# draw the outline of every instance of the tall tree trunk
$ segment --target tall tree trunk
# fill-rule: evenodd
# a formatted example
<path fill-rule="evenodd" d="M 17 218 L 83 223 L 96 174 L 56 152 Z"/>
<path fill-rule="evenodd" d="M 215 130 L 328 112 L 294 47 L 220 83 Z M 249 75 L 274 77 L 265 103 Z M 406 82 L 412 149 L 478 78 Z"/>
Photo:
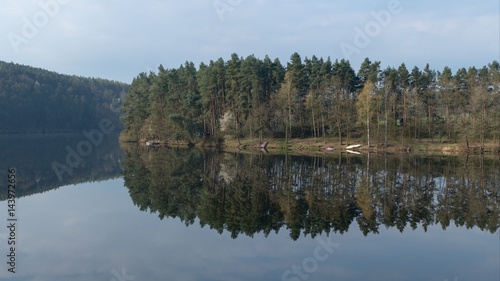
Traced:
<path fill-rule="evenodd" d="M 446 128 L 448 137 L 448 141 L 451 142 L 451 130 L 449 124 L 449 106 L 447 103 L 445 111 L 446 117 L 445 116 L 446 120 Z"/>
<path fill-rule="evenodd" d="M 289 125 L 290 139 L 291 139 L 293 134 L 292 133 L 292 113 L 291 108 L 292 110 L 291 98 L 291 94 L 289 89 L 288 94 L 288 111 Z"/>
<path fill-rule="evenodd" d="M 431 113 L 431 106 L 429 103 L 428 108 L 428 119 L 427 123 L 428 127 L 428 133 L 431 138 L 432 142 L 434 139 L 433 131 L 432 129 L 433 117 Z"/>
<path fill-rule="evenodd" d="M 367 139 L 368 137 L 367 143 L 369 149 L 370 146 L 370 125 L 369 110 L 369 106 L 367 106 L 367 121 L 366 119 L 367 123 Z"/>
<path fill-rule="evenodd" d="M 486 100 L 485 102 L 483 97 L 482 111 L 483 111 L 481 115 L 481 151 L 483 151 L 484 147 L 485 131 L 486 123 L 485 125 L 486 119 Z"/>
<path fill-rule="evenodd" d="M 325 141 L 326 133 L 325 129 L 325 125 L 324 114 L 321 115 L 322 119 L 322 136 L 324 141 Z"/>
<path fill-rule="evenodd" d="M 402 133 L 402 144 L 404 145 L 405 130 L 408 126 L 409 127 L 407 123 L 407 117 L 406 100 L 406 90 L 403 90 L 402 94 L 403 96 L 403 116 Z"/>
<path fill-rule="evenodd" d="M 312 118 L 313 136 L 314 138 L 318 137 L 316 135 L 316 126 L 315 121 L 314 108 L 314 104 L 312 100 L 311 101 L 311 108 Z M 313 97 L 312 98 L 313 100 Z"/>
<path fill-rule="evenodd" d="M 338 126 L 338 133 L 340 141 L 340 145 L 341 145 L 343 144 L 342 139 L 341 125 L 339 121 L 337 128 Z"/>
<path fill-rule="evenodd" d="M 237 139 L 238 145 L 241 146 L 240 138 L 240 134 L 239 117 L 239 113 L 236 113 L 235 124 L 235 128 L 236 132 L 235 132 Z"/>
<path fill-rule="evenodd" d="M 387 142 L 388 126 L 388 117 L 387 100 L 387 94 L 386 92 L 385 99 L 385 103 L 384 107 L 385 111 L 385 131 L 384 142 L 384 146 L 387 147 Z"/>

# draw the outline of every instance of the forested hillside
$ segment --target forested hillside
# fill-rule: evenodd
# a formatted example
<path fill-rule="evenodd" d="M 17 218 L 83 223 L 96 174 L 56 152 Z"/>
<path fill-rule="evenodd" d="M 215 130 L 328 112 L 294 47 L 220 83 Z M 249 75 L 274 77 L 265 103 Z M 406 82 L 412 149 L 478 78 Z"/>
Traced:
<path fill-rule="evenodd" d="M 124 126 L 123 139 L 135 141 L 154 138 L 164 141 L 181 140 L 194 141 L 202 135 L 239 138 L 272 137 L 293 138 L 312 137 L 323 138 L 334 137 L 343 142 L 348 138 L 361 138 L 380 143 L 396 142 L 426 138 L 452 142 L 472 140 L 483 144 L 485 140 L 499 141 L 500 137 L 500 66 L 497 60 L 479 69 L 472 67 L 459 69 L 454 72 L 448 67 L 438 71 L 431 69 L 428 64 L 422 70 L 417 67 L 410 69 L 403 65 L 381 69 L 381 62 L 365 59 L 358 71 L 354 70 L 349 61 L 325 59 L 315 57 L 303 59 L 295 52 L 285 66 L 277 59 L 272 60 L 267 56 L 262 60 L 252 56 L 243 58 L 234 53 L 229 60 L 220 59 L 201 64 L 198 69 L 190 61 L 176 69 L 164 69 L 161 65 L 157 73 L 142 73 L 134 79 L 124 105 Z"/>
<path fill-rule="evenodd" d="M 102 118 L 109 118 L 119 127 L 119 116 L 121 108 L 121 100 L 128 90 L 129 85 L 123 83 L 101 79 L 64 75 L 42 69 L 10 63 L 0 61 L 0 134 L 13 133 L 32 133 L 77 132 L 87 128 L 96 128 Z"/>

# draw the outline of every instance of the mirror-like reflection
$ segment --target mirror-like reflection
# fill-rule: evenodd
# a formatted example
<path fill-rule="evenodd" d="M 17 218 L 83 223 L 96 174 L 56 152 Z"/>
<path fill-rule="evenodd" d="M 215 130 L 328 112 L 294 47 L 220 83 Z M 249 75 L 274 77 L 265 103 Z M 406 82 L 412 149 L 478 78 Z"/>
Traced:
<path fill-rule="evenodd" d="M 439 157 L 421 157 L 408 155 L 394 156 L 381 155 L 355 156 L 340 154 L 325 156 L 295 156 L 200 152 L 193 150 L 181 150 L 132 146 L 124 146 L 124 178 L 131 197 L 140 210 L 158 213 L 160 218 L 179 218 L 187 225 L 194 224 L 197 217 L 202 226 L 207 225 L 220 233 L 228 231 L 234 239 L 242 234 L 252 237 L 257 233 L 269 234 L 286 228 L 291 238 L 295 240 L 303 235 L 312 237 L 324 233 L 346 233 L 355 220 L 363 234 L 378 233 L 381 226 L 396 228 L 402 232 L 408 228 L 415 229 L 420 227 L 426 230 L 429 225 L 439 224 L 444 230 L 451 225 L 470 228 L 477 227 L 484 231 L 495 233 L 499 226 L 500 163 L 498 158 L 487 158 L 483 156 Z"/>
<path fill-rule="evenodd" d="M 498 263 L 499 159 L 476 156 L 440 157 L 329 154 L 322 156 L 296 156 L 211 152 L 127 146 L 121 151 L 115 138 L 92 147 L 92 152 L 83 158 L 83 162 L 61 181 L 51 167 L 54 160 L 64 164 L 68 146 L 77 149 L 82 136 L 69 138 L 16 139 L 7 143 L 11 149 L 3 152 L 2 173 L 11 165 L 18 169 L 19 196 L 16 211 L 19 227 L 16 231 L 18 271 L 13 279 L 5 263 L 0 269 L 1 280 L 110 280 L 123 270 L 138 280 L 453 280 L 498 280 Z M 317 268 L 305 279 L 293 269 L 309 267 L 317 247 L 323 245 L 331 246 L 328 258 L 317 261 Z M 9 235 L 5 227 L 0 233 L 0 253 L 8 253 L 6 241 Z M 0 209 L 7 210 L 8 201 L 0 201 Z"/>
<path fill-rule="evenodd" d="M 17 168 L 18 179 L 17 196 L 22 197 L 44 192 L 68 185 L 88 182 L 101 181 L 121 177 L 121 169 L 122 153 L 119 147 L 117 134 L 103 134 L 91 143 L 84 134 L 56 135 L 34 136 L 12 135 L 0 136 L 0 145 L 3 149 L 0 152 L 0 178 L 7 178 L 7 170 L 11 168 Z M 6 200 L 7 196 L 6 188 L 0 190 L 0 201 Z"/>

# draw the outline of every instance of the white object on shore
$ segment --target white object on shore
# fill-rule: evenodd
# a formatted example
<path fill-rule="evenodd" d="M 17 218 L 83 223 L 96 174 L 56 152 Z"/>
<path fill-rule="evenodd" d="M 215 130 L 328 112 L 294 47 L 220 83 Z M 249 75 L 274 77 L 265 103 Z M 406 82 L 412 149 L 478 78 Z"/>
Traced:
<path fill-rule="evenodd" d="M 347 150 L 352 149 L 358 148 L 362 146 L 361 144 L 357 144 L 353 145 L 350 145 L 346 147 Z"/>

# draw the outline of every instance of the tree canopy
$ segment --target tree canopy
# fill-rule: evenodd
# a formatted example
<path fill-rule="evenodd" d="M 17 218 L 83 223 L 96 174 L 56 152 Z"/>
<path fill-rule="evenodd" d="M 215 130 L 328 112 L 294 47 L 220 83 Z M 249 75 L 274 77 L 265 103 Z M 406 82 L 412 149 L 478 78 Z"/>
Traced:
<path fill-rule="evenodd" d="M 124 138 L 135 141 L 154 138 L 166 141 L 183 140 L 192 141 L 204 134 L 235 138 L 277 137 L 290 138 L 314 137 L 318 138 L 335 137 L 342 143 L 351 138 L 368 138 L 367 124 L 370 124 L 370 138 L 376 143 L 425 138 L 452 142 L 474 140 L 483 143 L 487 139 L 500 141 L 500 66 L 496 60 L 478 70 L 474 67 L 459 69 L 454 75 L 448 66 L 441 71 L 432 70 L 428 64 L 421 70 L 416 66 L 410 70 L 403 63 L 398 67 L 381 68 L 381 62 L 366 58 L 356 73 L 349 61 L 315 57 L 303 59 L 298 53 L 293 53 L 286 65 L 267 56 L 262 60 L 252 55 L 245 58 L 232 54 L 229 60 L 220 59 L 200 64 L 198 70 L 192 62 L 187 62 L 176 69 L 164 69 L 161 65 L 157 73 L 141 73 L 133 81 L 124 106 Z M 373 90 L 363 92 L 367 82 L 373 85 Z"/>
<path fill-rule="evenodd" d="M 118 128 L 121 124 L 119 118 L 121 111 L 121 100 L 126 95 L 129 85 L 124 83 L 96 78 L 87 78 L 60 74 L 42 69 L 12 63 L 0 62 L 0 103 L 3 107 L 0 111 L 0 133 L 42 133 L 65 132 L 77 132 L 85 129 L 96 128 L 103 118 L 111 119 Z"/>

